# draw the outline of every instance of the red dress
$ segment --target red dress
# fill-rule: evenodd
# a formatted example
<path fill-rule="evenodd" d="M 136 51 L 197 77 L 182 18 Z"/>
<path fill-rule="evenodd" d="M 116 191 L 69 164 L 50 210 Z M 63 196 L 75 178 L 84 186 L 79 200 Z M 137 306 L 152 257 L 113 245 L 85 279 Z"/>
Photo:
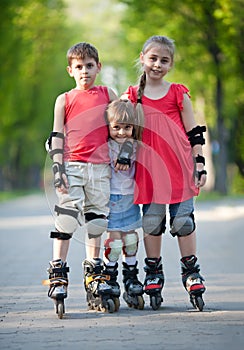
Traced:
<path fill-rule="evenodd" d="M 181 117 L 181 111 L 183 108 L 183 103 L 184 94 L 190 92 L 184 85 L 172 83 L 167 94 L 163 97 L 157 100 L 151 100 L 143 95 L 142 102 L 145 117 L 144 124 L 144 129 L 142 139 L 142 144 L 139 149 L 137 163 L 135 179 L 136 180 L 135 203 L 140 204 L 158 203 L 159 204 L 169 204 L 178 203 L 186 200 L 198 195 L 199 191 L 194 182 L 194 164 L 191 146 L 188 140 Z M 126 92 L 132 102 L 136 103 L 137 99 L 137 86 L 130 86 Z"/>
<path fill-rule="evenodd" d="M 74 161 L 89 162 L 97 164 L 106 163 L 110 162 L 108 150 L 108 129 L 105 120 L 104 114 L 109 102 L 109 96 L 107 87 L 101 86 L 96 86 L 89 90 L 84 90 L 73 89 L 65 94 L 66 99 L 65 112 L 65 123 L 64 127 L 65 133 L 64 158 L 65 161 Z"/>

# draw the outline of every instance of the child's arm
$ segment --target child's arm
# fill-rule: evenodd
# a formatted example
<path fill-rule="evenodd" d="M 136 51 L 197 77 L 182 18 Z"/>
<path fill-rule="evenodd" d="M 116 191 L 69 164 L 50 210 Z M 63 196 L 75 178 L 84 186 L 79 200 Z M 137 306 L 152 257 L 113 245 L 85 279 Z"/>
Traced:
<path fill-rule="evenodd" d="M 183 110 L 181 111 L 182 119 L 185 129 L 191 143 L 193 156 L 195 158 L 196 170 L 195 183 L 197 187 L 201 187 L 205 185 L 206 181 L 206 171 L 204 170 L 205 160 L 203 156 L 202 146 L 205 142 L 202 132 L 206 130 L 204 127 L 197 126 L 194 116 L 192 105 L 189 96 L 186 94 L 184 94 L 183 106 Z M 192 136 L 189 135 L 194 135 Z"/>
<path fill-rule="evenodd" d="M 54 184 L 58 191 L 63 193 L 67 193 L 68 183 L 67 177 L 65 171 L 63 159 L 64 137 L 64 128 L 65 106 L 65 95 L 63 94 L 56 99 L 54 110 L 54 119 L 53 130 L 51 134 L 49 139 L 50 151 L 50 155 L 53 161 L 53 165 L 52 167 L 54 175 Z"/>

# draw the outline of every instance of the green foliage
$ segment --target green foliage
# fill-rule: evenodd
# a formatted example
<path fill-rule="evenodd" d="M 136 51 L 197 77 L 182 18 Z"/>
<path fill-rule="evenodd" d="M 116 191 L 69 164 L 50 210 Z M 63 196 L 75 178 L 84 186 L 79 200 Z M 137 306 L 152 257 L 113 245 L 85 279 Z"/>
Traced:
<path fill-rule="evenodd" d="M 1 167 L 0 188 L 25 187 L 32 185 L 33 173 L 38 179 L 38 173 L 45 156 L 44 146 L 44 138 L 49 135 L 52 125 L 52 115 L 54 100 L 58 92 L 64 89 L 67 84 L 64 78 L 65 74 L 59 74 L 65 70 L 63 57 L 68 45 L 64 44 L 67 39 L 63 10 L 65 6 L 61 0 L 46 0 L 32 1 L 13 0 L 2 2 L 0 19 L 1 27 L 0 43 L 1 47 L 0 57 L 2 62 L 1 69 L 0 96 L 1 111 L 0 124 L 0 159 Z"/>

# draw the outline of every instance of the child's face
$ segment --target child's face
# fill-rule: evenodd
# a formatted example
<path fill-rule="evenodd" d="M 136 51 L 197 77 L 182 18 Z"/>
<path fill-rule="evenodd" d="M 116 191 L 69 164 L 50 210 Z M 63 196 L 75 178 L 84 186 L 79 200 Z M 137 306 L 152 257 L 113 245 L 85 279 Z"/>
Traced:
<path fill-rule="evenodd" d="M 167 47 L 166 47 L 162 45 L 153 45 L 145 54 L 141 53 L 140 57 L 140 61 L 143 66 L 143 68 L 147 75 L 147 77 L 153 80 L 162 79 L 168 72 L 171 68 L 173 63 Z"/>
<path fill-rule="evenodd" d="M 119 143 L 124 143 L 127 139 L 132 137 L 133 129 L 133 125 L 124 123 L 110 122 L 109 127 L 110 137 Z"/>
<path fill-rule="evenodd" d="M 67 70 L 70 76 L 74 78 L 76 82 L 76 88 L 82 90 L 87 90 L 93 87 L 94 85 L 97 74 L 100 72 L 101 68 L 101 64 L 96 62 L 93 58 L 87 57 L 84 59 L 73 59 L 72 62 L 71 66 L 67 66 Z"/>

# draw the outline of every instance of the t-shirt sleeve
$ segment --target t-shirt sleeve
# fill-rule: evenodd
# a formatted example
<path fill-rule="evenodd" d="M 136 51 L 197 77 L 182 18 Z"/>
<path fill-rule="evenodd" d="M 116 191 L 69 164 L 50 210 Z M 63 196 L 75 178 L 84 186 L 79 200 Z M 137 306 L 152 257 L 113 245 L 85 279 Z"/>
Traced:
<path fill-rule="evenodd" d="M 177 103 L 178 106 L 181 111 L 183 110 L 183 104 L 184 94 L 186 94 L 190 97 L 189 98 L 191 97 L 189 91 L 189 90 L 185 85 L 181 84 L 175 84 L 176 95 Z"/>
<path fill-rule="evenodd" d="M 129 100 L 133 103 L 136 103 L 137 101 L 137 97 L 136 88 L 132 86 L 129 86 L 125 92 L 124 91 L 123 95 L 127 95 Z"/>

